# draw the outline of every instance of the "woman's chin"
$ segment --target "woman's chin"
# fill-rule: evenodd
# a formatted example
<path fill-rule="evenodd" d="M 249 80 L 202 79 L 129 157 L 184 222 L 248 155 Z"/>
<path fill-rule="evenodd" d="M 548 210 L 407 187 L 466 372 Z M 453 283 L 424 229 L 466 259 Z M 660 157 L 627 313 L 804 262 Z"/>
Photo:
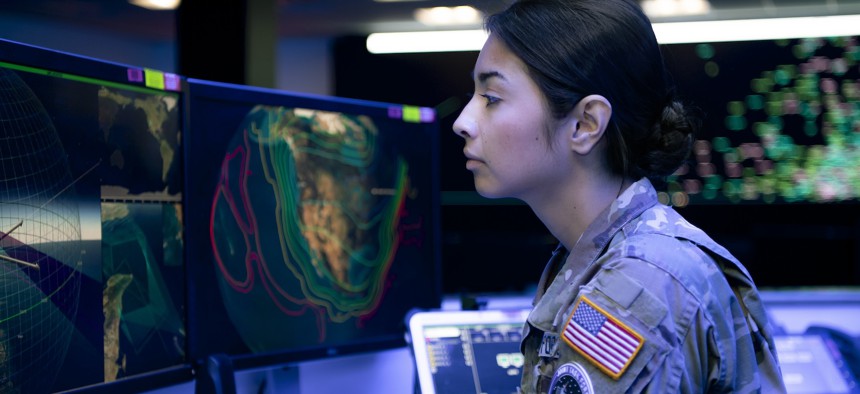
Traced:
<path fill-rule="evenodd" d="M 509 197 L 504 195 L 495 189 L 486 187 L 486 186 L 482 187 L 480 184 L 476 184 L 476 192 L 481 196 L 485 198 L 493 199 L 502 198 Z"/>

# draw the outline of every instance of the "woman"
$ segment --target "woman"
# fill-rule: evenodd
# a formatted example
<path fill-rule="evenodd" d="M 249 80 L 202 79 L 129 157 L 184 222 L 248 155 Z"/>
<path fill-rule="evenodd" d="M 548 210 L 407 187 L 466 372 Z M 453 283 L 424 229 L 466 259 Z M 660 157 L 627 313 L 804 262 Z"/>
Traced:
<path fill-rule="evenodd" d="M 454 132 L 465 139 L 466 168 L 473 172 L 477 192 L 486 197 L 516 197 L 528 204 L 561 244 L 543 273 L 521 347 L 526 359 L 521 388 L 526 393 L 688 392 L 784 392 L 770 327 L 755 285 L 746 270 L 731 254 L 658 200 L 650 180 L 671 174 L 682 164 L 690 150 L 694 125 L 684 106 L 676 99 L 649 21 L 632 0 L 521 0 L 486 21 L 490 35 L 477 60 L 474 72 L 475 93 L 454 124 Z"/>

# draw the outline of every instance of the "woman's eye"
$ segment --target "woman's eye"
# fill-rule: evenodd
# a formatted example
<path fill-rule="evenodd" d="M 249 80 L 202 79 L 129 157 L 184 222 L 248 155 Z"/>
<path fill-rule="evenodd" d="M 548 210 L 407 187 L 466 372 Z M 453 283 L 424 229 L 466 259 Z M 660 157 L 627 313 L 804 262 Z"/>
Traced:
<path fill-rule="evenodd" d="M 487 103 L 487 105 L 491 105 L 496 103 L 501 100 L 497 97 L 491 95 L 485 94 L 481 94 L 482 97 L 486 99 Z"/>

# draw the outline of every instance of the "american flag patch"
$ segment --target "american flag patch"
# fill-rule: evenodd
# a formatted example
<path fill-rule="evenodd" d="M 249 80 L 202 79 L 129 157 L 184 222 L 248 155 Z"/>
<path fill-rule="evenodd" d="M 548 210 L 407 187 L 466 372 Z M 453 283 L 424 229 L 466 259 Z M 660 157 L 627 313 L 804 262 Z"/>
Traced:
<path fill-rule="evenodd" d="M 582 296 L 576 305 L 566 325 L 562 336 L 564 341 L 575 350 L 594 364 L 600 369 L 614 379 L 618 379 L 628 367 L 644 343 L 643 337 L 639 334 L 613 317 L 584 296 Z"/>

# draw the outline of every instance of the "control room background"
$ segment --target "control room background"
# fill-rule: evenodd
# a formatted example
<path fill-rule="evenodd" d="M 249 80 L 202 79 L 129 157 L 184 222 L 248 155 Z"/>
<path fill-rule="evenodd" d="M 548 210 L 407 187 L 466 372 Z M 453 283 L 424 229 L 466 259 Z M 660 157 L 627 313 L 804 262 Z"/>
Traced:
<path fill-rule="evenodd" d="M 366 48 L 367 35 L 376 31 L 433 30 L 412 20 L 414 7 L 470 5 L 488 13 L 502 7 L 505 2 L 490 0 L 432 0 L 399 2 L 362 0 L 185 0 L 178 10 L 148 10 L 123 1 L 85 0 L 13 0 L 0 4 L 0 38 L 120 63 L 177 73 L 182 76 L 323 95 L 414 105 L 435 108 L 440 122 L 441 239 L 442 291 L 449 299 L 530 295 L 556 242 L 525 204 L 512 200 L 487 200 L 476 194 L 462 154 L 462 140 L 451 132 L 451 125 L 473 89 L 471 73 L 478 51 L 400 54 L 370 54 Z M 778 290 L 829 287 L 860 287 L 860 201 L 856 196 L 843 201 L 697 201 L 679 204 L 679 212 L 723 244 L 746 265 L 761 288 Z M 710 0 L 713 18 L 763 17 L 860 14 L 860 0 Z M 688 68 L 702 69 L 701 46 L 679 45 L 666 48 L 666 60 L 676 70 L 682 95 L 714 109 L 711 98 L 721 95 Z M 786 63 L 761 55 L 762 65 L 750 61 L 750 53 L 762 53 L 762 48 L 716 44 L 711 47 L 721 54 L 738 51 L 720 64 L 723 75 L 737 75 L 736 83 L 749 85 L 756 77 L 748 72 Z M 705 111 L 705 120 L 724 126 L 732 108 Z M 664 17 L 655 20 L 675 21 L 682 17 Z M 670 191 L 683 181 L 663 186 Z M 854 73 L 844 78 L 860 80 Z M 479 24 L 459 27 L 480 28 Z"/>

